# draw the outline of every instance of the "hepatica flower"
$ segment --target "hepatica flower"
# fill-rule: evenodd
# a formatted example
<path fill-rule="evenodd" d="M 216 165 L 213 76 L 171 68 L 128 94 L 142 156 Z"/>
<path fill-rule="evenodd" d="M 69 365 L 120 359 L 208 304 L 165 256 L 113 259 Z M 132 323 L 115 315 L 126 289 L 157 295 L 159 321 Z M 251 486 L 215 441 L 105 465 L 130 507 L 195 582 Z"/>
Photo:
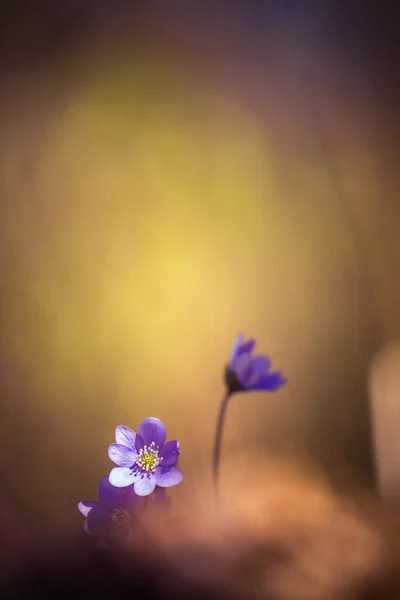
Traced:
<path fill-rule="evenodd" d="M 183 478 L 183 474 L 175 465 L 180 453 L 180 446 L 178 441 L 174 440 L 166 443 L 166 429 L 164 425 L 159 419 L 151 417 L 143 421 L 137 433 L 125 426 L 118 426 L 115 432 L 116 443 L 110 445 L 108 452 L 110 458 L 117 466 L 110 472 L 109 481 L 113 486 L 121 488 L 133 485 L 135 493 L 140 496 L 146 496 L 152 493 L 157 486 L 165 488 L 179 484 Z"/>
<path fill-rule="evenodd" d="M 256 345 L 255 339 L 246 340 L 241 333 L 236 339 L 232 347 L 228 364 L 225 370 L 225 381 L 227 388 L 226 393 L 222 400 L 219 412 L 215 437 L 213 457 L 213 472 L 214 484 L 217 489 L 223 427 L 226 411 L 230 397 L 237 392 L 262 391 L 276 391 L 286 383 L 286 380 L 280 371 L 272 372 L 270 359 L 264 355 L 252 355 Z"/>
<path fill-rule="evenodd" d="M 82 515 L 86 517 L 83 528 L 86 533 L 96 537 L 105 545 L 119 541 L 129 541 L 134 531 L 134 523 L 139 517 L 143 509 L 144 502 L 144 498 L 137 495 L 134 491 L 133 486 L 126 488 L 117 488 L 111 485 L 107 476 L 101 479 L 99 486 L 99 501 L 82 501 L 78 503 L 78 508 Z"/>
<path fill-rule="evenodd" d="M 232 348 L 230 358 L 225 374 L 225 379 L 229 392 L 232 393 L 239 391 L 276 391 L 287 382 L 280 371 L 272 372 L 270 359 L 266 356 L 252 354 L 257 342 L 253 339 L 246 341 L 244 336 L 241 333 L 236 339 Z"/>

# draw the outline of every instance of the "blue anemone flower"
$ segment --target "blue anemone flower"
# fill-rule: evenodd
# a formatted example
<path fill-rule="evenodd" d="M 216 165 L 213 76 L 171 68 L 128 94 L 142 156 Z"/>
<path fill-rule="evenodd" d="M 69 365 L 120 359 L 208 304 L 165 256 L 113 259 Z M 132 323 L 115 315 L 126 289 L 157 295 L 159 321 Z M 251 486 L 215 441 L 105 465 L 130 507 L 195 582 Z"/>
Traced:
<path fill-rule="evenodd" d="M 84 531 L 88 534 L 98 538 L 102 545 L 108 545 L 120 541 L 129 541 L 133 535 L 135 523 L 139 518 L 144 506 L 144 499 L 136 494 L 132 486 L 125 488 L 117 488 L 111 485 L 107 476 L 101 479 L 99 486 L 99 501 L 82 501 L 78 503 L 78 508 L 82 515 L 86 517 L 83 527 Z"/>
<path fill-rule="evenodd" d="M 115 431 L 116 443 L 110 445 L 108 451 L 109 457 L 117 466 L 110 473 L 109 480 L 112 485 L 118 487 L 134 486 L 134 491 L 140 496 L 146 496 L 152 493 L 157 485 L 164 488 L 175 486 L 183 480 L 183 474 L 175 465 L 180 453 L 180 443 L 175 440 L 166 443 L 166 427 L 158 418 L 150 417 L 142 422 L 137 433 L 125 426 L 118 426 Z"/>
<path fill-rule="evenodd" d="M 232 347 L 230 358 L 225 374 L 225 380 L 230 393 L 238 391 L 276 391 L 287 382 L 280 371 L 272 372 L 270 359 L 266 356 L 260 355 L 253 356 L 252 353 L 256 345 L 256 341 L 252 339 L 246 341 L 244 336 L 241 333 L 236 339 Z"/>

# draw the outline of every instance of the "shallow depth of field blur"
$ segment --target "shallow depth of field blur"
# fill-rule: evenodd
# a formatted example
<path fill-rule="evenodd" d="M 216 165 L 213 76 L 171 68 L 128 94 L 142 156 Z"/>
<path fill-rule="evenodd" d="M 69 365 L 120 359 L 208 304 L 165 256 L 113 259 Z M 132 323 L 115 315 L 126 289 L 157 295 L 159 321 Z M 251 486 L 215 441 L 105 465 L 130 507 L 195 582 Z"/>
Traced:
<path fill-rule="evenodd" d="M 277 451 L 305 452 L 327 465 L 344 463 L 371 483 L 373 467 L 367 384 L 368 366 L 381 345 L 400 334 L 400 292 L 396 271 L 399 209 L 396 205 L 396 174 L 389 101 L 381 71 L 370 61 L 360 22 L 357 42 L 335 13 L 312 7 L 285 11 L 272 1 L 269 13 L 257 16 L 234 2 L 230 8 L 186 9 L 177 2 L 136 14 L 119 2 L 106 10 L 88 4 L 76 22 L 66 14 L 79 9 L 72 3 L 57 15 L 47 6 L 44 22 L 32 13 L 24 30 L 14 14 L 15 42 L 10 34 L 2 69 L 0 161 L 1 375 L 0 465 L 3 495 L 35 526 L 82 525 L 75 502 L 96 496 L 98 480 L 112 468 L 106 452 L 119 423 L 135 428 L 148 415 L 164 420 L 170 438 L 181 440 L 181 463 L 187 482 L 209 469 L 216 413 L 223 390 L 222 373 L 233 338 L 240 332 L 257 337 L 260 348 L 287 377 L 290 383 L 278 393 L 237 396 L 229 409 L 224 449 L 225 456 L 258 445 Z M 18 61 L 11 51 L 19 39 L 25 39 Z M 35 55 L 28 44 L 41 46 Z"/>

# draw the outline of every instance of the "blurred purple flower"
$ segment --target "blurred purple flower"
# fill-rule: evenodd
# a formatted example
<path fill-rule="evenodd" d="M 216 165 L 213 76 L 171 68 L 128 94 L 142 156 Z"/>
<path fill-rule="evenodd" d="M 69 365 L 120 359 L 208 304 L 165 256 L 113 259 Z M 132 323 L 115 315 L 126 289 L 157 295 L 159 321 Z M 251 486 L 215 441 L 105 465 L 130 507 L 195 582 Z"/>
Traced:
<path fill-rule="evenodd" d="M 161 487 L 171 487 L 180 483 L 183 478 L 183 474 L 175 465 L 180 453 L 180 446 L 177 440 L 166 442 L 166 429 L 164 425 L 159 419 L 151 417 L 143 421 L 137 433 L 125 426 L 118 426 L 115 433 L 116 443 L 109 445 L 108 455 L 117 466 L 110 473 L 109 480 L 112 485 L 121 488 L 129 486 L 133 484 L 135 492 L 140 496 L 146 496 L 152 493 L 157 485 Z"/>
<path fill-rule="evenodd" d="M 217 492 L 223 428 L 228 404 L 231 397 L 234 393 L 242 391 L 276 391 L 286 383 L 286 380 L 280 371 L 272 372 L 270 359 L 264 355 L 254 356 L 252 354 L 257 342 L 253 339 L 247 340 L 241 333 L 236 339 L 232 347 L 229 362 L 225 370 L 225 381 L 227 389 L 221 403 L 218 415 L 214 446 L 213 455 L 213 476 L 215 488 Z"/>
<path fill-rule="evenodd" d="M 232 348 L 229 363 L 226 369 L 225 380 L 230 393 L 241 391 L 276 391 L 287 382 L 280 371 L 271 372 L 271 362 L 269 358 L 261 355 L 253 357 L 252 353 L 256 345 L 254 338 L 247 341 L 241 333 L 236 339 Z"/>
<path fill-rule="evenodd" d="M 143 509 L 144 499 L 136 494 L 132 486 L 125 488 L 117 488 L 111 485 L 107 476 L 101 479 L 99 486 L 99 501 L 82 501 L 78 503 L 78 508 L 82 515 L 86 517 L 83 528 L 86 534 L 95 536 L 104 545 L 108 545 L 120 541 L 130 541 L 134 530 L 133 526 L 139 517 Z"/>

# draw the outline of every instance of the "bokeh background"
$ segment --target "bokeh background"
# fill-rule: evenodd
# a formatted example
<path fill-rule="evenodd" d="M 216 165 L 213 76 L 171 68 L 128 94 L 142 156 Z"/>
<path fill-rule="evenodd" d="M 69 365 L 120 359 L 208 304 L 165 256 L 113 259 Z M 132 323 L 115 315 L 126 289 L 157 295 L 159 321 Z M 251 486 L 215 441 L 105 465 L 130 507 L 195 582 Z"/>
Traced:
<path fill-rule="evenodd" d="M 290 383 L 278 394 L 256 394 L 235 399 L 229 410 L 224 455 L 255 447 L 309 454 L 327 469 L 344 463 L 374 486 L 373 449 L 369 412 L 368 367 L 379 348 L 400 334 L 398 159 L 398 88 L 399 42 L 395 9 L 384 3 L 347 2 L 339 11 L 337 2 L 254 1 L 84 2 L 10 2 L 1 4 L 1 129 L 0 148 L 1 386 L 0 457 L 2 495 L 33 530 L 78 529 L 82 522 L 75 503 L 96 496 L 98 480 L 112 468 L 106 452 L 118 423 L 136 427 L 147 416 L 157 416 L 166 423 L 170 439 L 179 438 L 182 447 L 181 464 L 187 482 L 209 469 L 215 420 L 223 389 L 222 372 L 232 341 L 239 331 L 258 338 L 260 347 L 286 375 Z"/>

